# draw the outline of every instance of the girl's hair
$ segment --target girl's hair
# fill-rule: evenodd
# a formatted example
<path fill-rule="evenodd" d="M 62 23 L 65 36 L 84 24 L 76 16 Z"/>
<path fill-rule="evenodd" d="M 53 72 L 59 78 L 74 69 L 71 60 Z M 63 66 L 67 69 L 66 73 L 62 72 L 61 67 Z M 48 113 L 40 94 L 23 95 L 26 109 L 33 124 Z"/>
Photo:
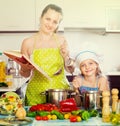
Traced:
<path fill-rule="evenodd" d="M 99 63 L 98 66 L 96 70 L 96 74 L 97 76 L 101 76 L 102 74 L 101 69 L 100 71 Z"/>

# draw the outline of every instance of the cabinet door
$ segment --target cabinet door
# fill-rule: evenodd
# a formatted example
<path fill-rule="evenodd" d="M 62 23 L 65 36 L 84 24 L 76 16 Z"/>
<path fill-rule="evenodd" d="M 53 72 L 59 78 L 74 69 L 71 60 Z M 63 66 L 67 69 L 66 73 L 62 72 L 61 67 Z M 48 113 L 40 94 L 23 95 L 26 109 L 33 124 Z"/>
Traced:
<path fill-rule="evenodd" d="M 106 31 L 111 32 L 120 32 L 120 7 L 109 7 L 111 8 L 107 8 L 106 11 Z"/>
<path fill-rule="evenodd" d="M 35 1 L 33 0 L 0 0 L 0 31 L 22 31 L 35 30 Z"/>
<path fill-rule="evenodd" d="M 63 5 L 63 0 L 36 0 L 36 30 L 38 30 L 40 26 L 40 17 L 43 10 L 48 4 L 55 4 L 61 7 L 62 9 Z M 59 26 L 59 29 L 57 30 L 62 31 L 64 30 L 64 26 L 62 21 Z"/>
<path fill-rule="evenodd" d="M 63 3 L 64 9 L 64 26 L 67 27 L 88 28 L 105 28 L 106 16 L 106 7 L 111 6 L 118 6 L 120 5 L 120 1 L 118 0 L 73 0 L 75 1 L 69 0 L 65 0 L 63 1 L 64 5 Z"/>
<path fill-rule="evenodd" d="M 104 10 L 102 4 L 102 2 L 100 2 L 97 0 L 77 0 L 73 1 L 65 0 L 64 7 L 64 11 L 65 15 L 64 20 L 65 20 L 64 24 L 65 22 L 65 27 L 78 27 L 76 28 L 81 27 L 79 28 L 84 27 L 82 28 L 87 27 L 101 27 L 105 26 L 105 22 L 104 18 L 105 18 Z M 67 5 L 68 2 L 69 4 L 69 6 L 65 6 Z"/>

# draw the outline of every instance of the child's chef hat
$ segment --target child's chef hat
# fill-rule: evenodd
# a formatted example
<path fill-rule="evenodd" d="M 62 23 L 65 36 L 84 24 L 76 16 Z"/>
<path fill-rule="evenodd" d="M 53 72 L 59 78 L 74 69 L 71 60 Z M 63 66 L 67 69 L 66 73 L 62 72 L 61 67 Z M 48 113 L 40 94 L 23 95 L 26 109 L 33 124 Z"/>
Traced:
<path fill-rule="evenodd" d="M 80 51 L 82 52 L 78 53 L 75 59 L 77 67 L 79 68 L 79 67 L 82 61 L 83 62 L 84 60 L 91 59 L 98 63 L 99 65 L 99 60 L 98 56 L 95 52 L 89 51 Z"/>

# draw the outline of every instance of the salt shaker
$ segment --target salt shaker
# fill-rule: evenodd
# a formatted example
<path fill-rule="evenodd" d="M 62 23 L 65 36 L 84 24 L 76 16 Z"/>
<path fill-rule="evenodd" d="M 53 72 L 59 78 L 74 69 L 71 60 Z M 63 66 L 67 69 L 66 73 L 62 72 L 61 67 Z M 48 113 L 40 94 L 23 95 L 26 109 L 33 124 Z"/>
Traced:
<path fill-rule="evenodd" d="M 105 122 L 110 122 L 110 104 L 109 106 L 110 98 L 110 92 L 108 91 L 103 91 L 102 94 L 103 97 L 102 98 L 103 103 L 102 112 L 102 121 Z"/>
<path fill-rule="evenodd" d="M 116 114 L 120 114 L 120 98 L 117 102 L 116 113 Z"/>
<path fill-rule="evenodd" d="M 116 112 L 117 108 L 118 100 L 118 96 L 119 90 L 117 88 L 113 88 L 112 91 L 112 112 Z"/>

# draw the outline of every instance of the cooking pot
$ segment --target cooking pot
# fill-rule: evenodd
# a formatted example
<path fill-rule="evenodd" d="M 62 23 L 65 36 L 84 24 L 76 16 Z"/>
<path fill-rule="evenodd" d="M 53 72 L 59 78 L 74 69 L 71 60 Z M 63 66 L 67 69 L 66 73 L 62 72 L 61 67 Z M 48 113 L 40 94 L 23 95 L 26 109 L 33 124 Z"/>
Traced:
<path fill-rule="evenodd" d="M 75 90 L 63 89 L 49 89 L 44 92 L 41 92 L 40 95 L 46 95 L 46 103 L 50 103 L 54 104 L 59 107 L 59 102 L 63 100 L 67 100 L 65 99 L 70 98 L 74 96 L 75 94 L 76 96 L 76 92 L 73 91 Z"/>
<path fill-rule="evenodd" d="M 86 109 L 101 109 L 102 107 L 102 92 L 100 91 L 89 91 L 85 92 L 80 95 L 82 100 L 82 107 Z"/>

